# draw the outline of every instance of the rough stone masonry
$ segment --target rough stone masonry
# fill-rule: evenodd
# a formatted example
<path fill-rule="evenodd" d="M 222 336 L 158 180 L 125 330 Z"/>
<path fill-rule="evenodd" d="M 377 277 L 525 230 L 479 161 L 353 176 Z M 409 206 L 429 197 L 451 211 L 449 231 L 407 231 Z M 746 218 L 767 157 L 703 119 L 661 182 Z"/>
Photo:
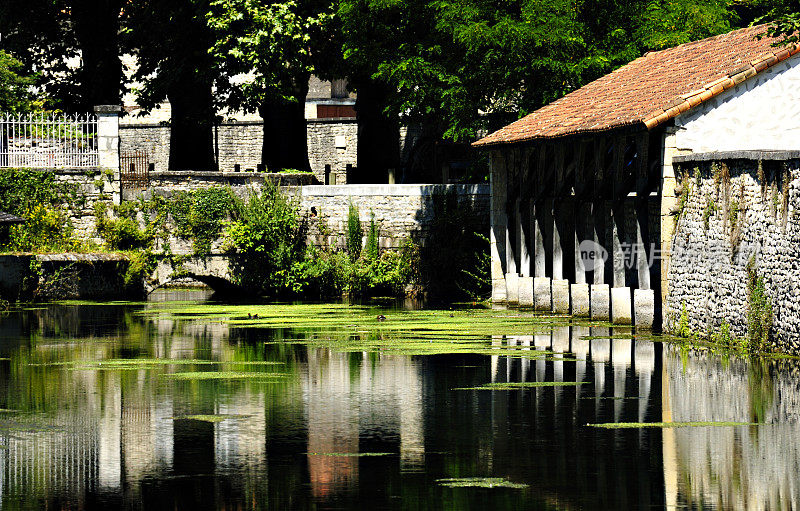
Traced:
<path fill-rule="evenodd" d="M 746 151 L 726 153 L 702 153 L 675 157 L 678 205 L 674 213 L 675 231 L 670 265 L 667 271 L 667 299 L 664 312 L 667 325 L 674 330 L 684 309 L 691 329 L 700 333 L 711 333 L 718 330 L 723 321 L 729 322 L 733 335 L 744 336 L 747 332 L 747 313 L 749 309 L 748 262 L 764 280 L 766 291 L 773 308 L 772 345 L 782 351 L 800 353 L 800 202 L 800 151 L 778 152 Z"/>

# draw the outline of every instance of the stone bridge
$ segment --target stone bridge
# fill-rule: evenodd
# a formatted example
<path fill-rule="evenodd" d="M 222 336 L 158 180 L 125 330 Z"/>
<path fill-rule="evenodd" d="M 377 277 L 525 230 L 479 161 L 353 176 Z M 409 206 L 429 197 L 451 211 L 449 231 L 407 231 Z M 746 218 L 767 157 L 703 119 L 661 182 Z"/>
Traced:
<path fill-rule="evenodd" d="M 229 257 L 223 254 L 212 254 L 205 257 L 197 257 L 185 256 L 179 264 L 175 264 L 170 258 L 162 257 L 159 261 L 154 272 L 146 281 L 145 290 L 148 294 L 162 286 L 176 285 L 190 281 L 197 281 L 210 287 L 216 292 L 228 294 L 240 291 L 234 283 L 230 270 Z"/>

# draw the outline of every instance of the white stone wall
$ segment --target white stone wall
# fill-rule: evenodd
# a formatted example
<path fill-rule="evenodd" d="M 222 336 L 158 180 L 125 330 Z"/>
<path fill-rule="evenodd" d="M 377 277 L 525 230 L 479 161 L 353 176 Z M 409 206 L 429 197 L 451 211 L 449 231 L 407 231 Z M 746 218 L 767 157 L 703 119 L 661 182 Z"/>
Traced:
<path fill-rule="evenodd" d="M 800 55 L 796 55 L 766 70 L 712 99 L 675 118 L 677 148 L 694 152 L 752 150 L 787 150 L 800 149 Z"/>
<path fill-rule="evenodd" d="M 489 228 L 489 190 L 487 185 L 354 185 L 338 186 L 309 186 L 299 187 L 290 192 L 297 197 L 301 214 L 309 217 L 309 239 L 310 243 L 344 248 L 350 203 L 357 205 L 365 233 L 372 214 L 380 227 L 380 243 L 382 248 L 400 248 L 404 240 L 416 234 L 423 235 L 432 218 L 432 201 L 435 193 L 454 190 L 465 203 L 469 204 L 483 221 L 471 227 L 475 232 L 487 233 Z M 311 207 L 316 209 L 316 216 L 312 216 Z"/>
<path fill-rule="evenodd" d="M 666 327 L 676 328 L 684 306 L 692 329 L 701 333 L 715 332 L 724 319 L 730 324 L 735 335 L 744 336 L 747 330 L 748 290 L 747 263 L 754 254 L 758 274 L 764 278 L 767 293 L 772 302 L 774 315 L 773 330 L 776 346 L 785 351 L 800 353 L 800 191 L 800 160 L 790 160 L 786 163 L 789 174 L 788 184 L 782 184 L 776 174 L 782 174 L 784 162 L 763 162 L 763 178 L 759 177 L 758 160 L 731 160 L 726 162 L 730 171 L 730 187 L 715 173 L 710 162 L 683 162 L 679 168 L 688 171 L 690 177 L 682 179 L 678 188 L 689 194 L 681 213 L 673 219 L 675 230 L 667 279 L 669 293 L 663 309 Z M 737 223 L 731 222 L 731 210 L 737 210 Z M 700 169 L 701 178 L 696 178 L 696 169 Z"/>

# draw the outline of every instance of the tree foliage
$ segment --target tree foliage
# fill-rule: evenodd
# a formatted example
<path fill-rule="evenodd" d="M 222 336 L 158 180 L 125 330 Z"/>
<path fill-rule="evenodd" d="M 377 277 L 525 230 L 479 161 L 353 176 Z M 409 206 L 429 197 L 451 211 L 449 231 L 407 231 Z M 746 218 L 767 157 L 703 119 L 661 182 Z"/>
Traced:
<path fill-rule="evenodd" d="M 12 56 L 4 51 L 0 49 L 0 112 L 4 111 L 13 113 L 28 111 L 32 105 L 32 95 L 30 87 L 34 82 L 34 77 L 19 74 L 22 69 L 23 64 Z"/>

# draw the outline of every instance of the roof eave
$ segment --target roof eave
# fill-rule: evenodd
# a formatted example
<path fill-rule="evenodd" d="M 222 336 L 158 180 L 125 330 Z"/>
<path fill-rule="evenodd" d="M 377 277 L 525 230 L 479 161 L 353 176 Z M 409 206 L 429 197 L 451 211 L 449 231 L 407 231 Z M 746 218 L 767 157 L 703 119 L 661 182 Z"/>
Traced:
<path fill-rule="evenodd" d="M 653 115 L 643 121 L 648 130 L 660 125 L 690 110 L 766 70 L 800 52 L 800 45 L 791 45 L 775 53 L 767 53 L 760 58 L 751 62 L 749 66 L 737 70 L 707 84 L 696 93 L 688 97 L 667 109 Z"/>

